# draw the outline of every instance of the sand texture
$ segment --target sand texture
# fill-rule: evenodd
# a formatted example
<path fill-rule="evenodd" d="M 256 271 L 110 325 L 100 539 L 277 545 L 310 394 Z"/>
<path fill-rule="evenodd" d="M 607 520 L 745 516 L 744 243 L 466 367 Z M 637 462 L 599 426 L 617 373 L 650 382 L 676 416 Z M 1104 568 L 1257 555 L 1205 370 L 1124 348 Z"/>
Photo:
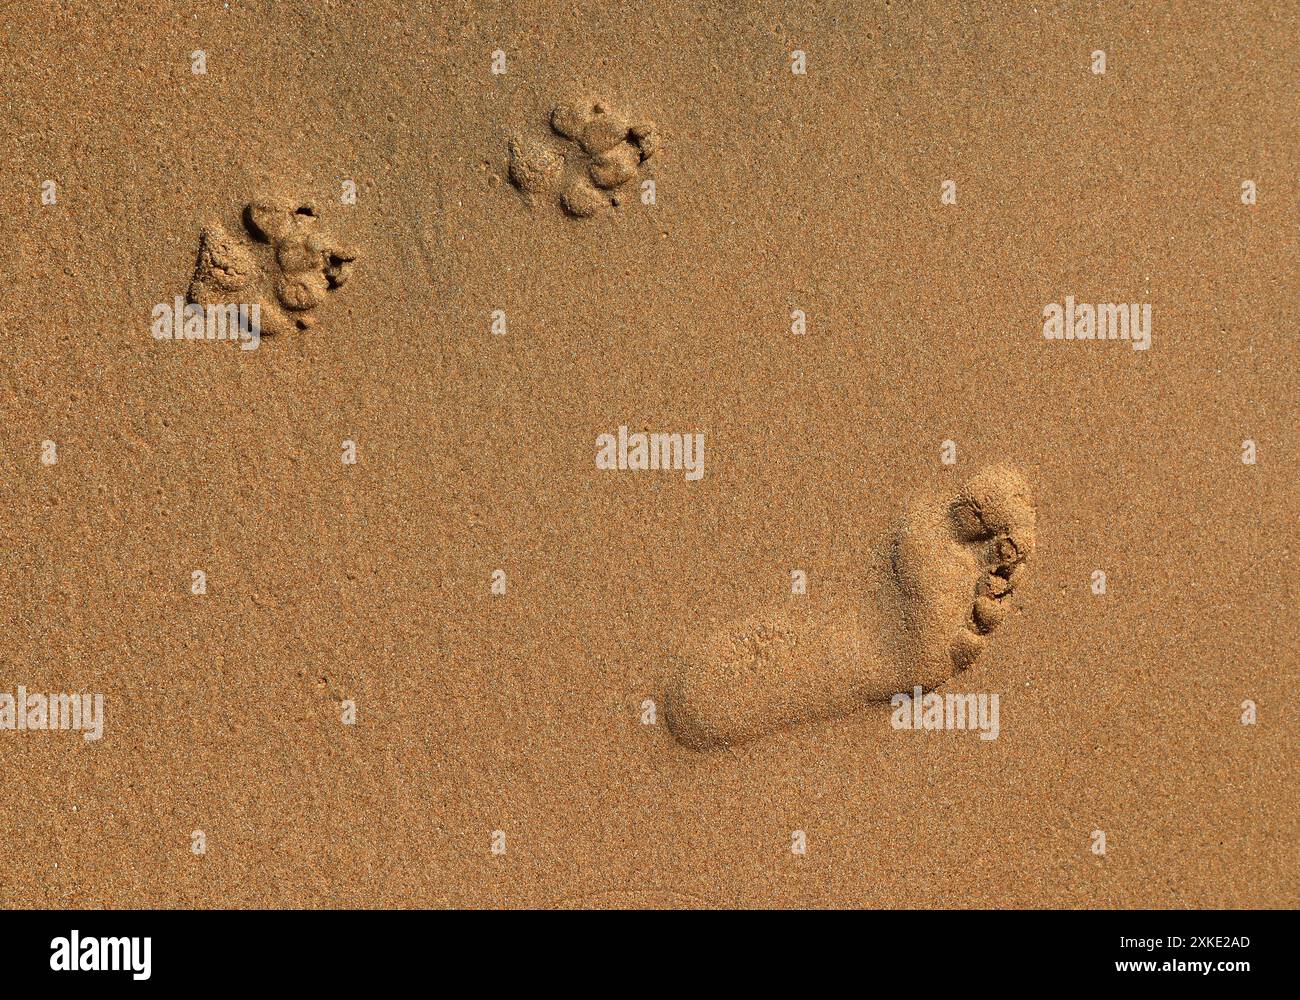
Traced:
<path fill-rule="evenodd" d="M 930 3 L 380 3 L 10 4 L 0 42 L 0 321 L 6 348 L 0 383 L 0 905 L 7 907 L 1293 907 L 1298 905 L 1296 426 L 1300 18 L 1293 3 L 944 6 Z M 81 724 L 49 728 L 60 695 L 75 695 Z"/>

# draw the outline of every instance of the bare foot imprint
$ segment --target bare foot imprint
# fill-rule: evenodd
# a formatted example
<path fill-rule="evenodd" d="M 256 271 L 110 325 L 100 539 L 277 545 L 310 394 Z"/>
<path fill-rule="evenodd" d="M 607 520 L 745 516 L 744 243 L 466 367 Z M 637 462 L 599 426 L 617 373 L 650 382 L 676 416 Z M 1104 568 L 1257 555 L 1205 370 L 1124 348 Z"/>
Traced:
<path fill-rule="evenodd" d="M 270 334 L 306 329 L 315 323 L 314 309 L 325 300 L 327 293 L 344 285 L 350 276 L 357 254 L 339 245 L 320 229 L 316 204 L 277 198 L 260 198 L 246 204 L 241 217 L 246 234 L 234 235 L 219 223 L 210 223 L 202 229 L 196 266 L 188 294 L 189 301 L 197 305 L 255 304 L 260 307 L 261 333 Z"/>
<path fill-rule="evenodd" d="M 654 124 L 629 122 L 603 102 L 586 98 L 554 106 L 549 121 L 552 132 L 567 143 L 551 143 L 515 136 L 508 143 L 508 175 L 511 182 L 531 204 L 539 198 L 558 195 L 559 205 L 571 216 L 584 219 L 622 204 L 630 198 L 642 164 L 658 152 L 660 144 Z"/>
<path fill-rule="evenodd" d="M 1028 486 L 1016 470 L 991 466 L 974 475 L 955 495 L 922 497 L 907 509 L 892 540 L 890 566 L 883 605 L 836 621 L 788 611 L 766 612 L 749 618 L 710 637 L 678 657 L 665 706 L 666 724 L 683 745 L 704 750 L 742 743 L 786 726 L 840 716 L 918 685 L 931 689 L 975 662 L 1004 618 L 1036 543 L 1036 512 Z"/>

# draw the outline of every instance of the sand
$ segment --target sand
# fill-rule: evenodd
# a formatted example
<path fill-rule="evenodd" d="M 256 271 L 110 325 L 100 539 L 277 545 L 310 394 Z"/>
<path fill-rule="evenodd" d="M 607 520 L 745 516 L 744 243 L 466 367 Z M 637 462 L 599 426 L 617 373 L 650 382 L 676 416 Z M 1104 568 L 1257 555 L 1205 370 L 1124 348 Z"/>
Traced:
<path fill-rule="evenodd" d="M 447 3 L 432 11 L 385 3 L 120 9 L 71 2 L 11 10 L 2 29 L 3 365 L 0 691 L 102 694 L 103 736 L 0 728 L 0 904 L 9 907 L 441 906 L 1280 907 L 1300 904 L 1296 766 L 1295 340 L 1298 21 L 1285 3 L 1185 10 L 1076 5 L 978 13 L 932 4 L 644 5 Z M 896 727 L 897 709 L 825 674 L 841 627 L 898 663 L 974 607 L 975 563 L 945 561 L 932 605 L 892 588 L 890 544 L 910 497 L 950 498 L 987 468 L 1013 469 L 1031 495 L 1037 544 L 981 655 L 933 690 L 1000 696 L 999 733 Z M 763 662 L 761 703 L 780 709 L 699 749 L 673 735 L 671 700 L 685 651 L 795 618 L 802 653 Z M 258 298 L 283 321 L 258 343 L 157 338 L 154 308 L 208 295 L 212 303 Z M 598 437 L 626 433 L 703 435 L 703 470 L 599 467 Z M 1149 306 L 1150 342 L 1045 337 L 1047 316 L 1107 302 Z M 602 129 L 573 116 L 601 104 Z"/>

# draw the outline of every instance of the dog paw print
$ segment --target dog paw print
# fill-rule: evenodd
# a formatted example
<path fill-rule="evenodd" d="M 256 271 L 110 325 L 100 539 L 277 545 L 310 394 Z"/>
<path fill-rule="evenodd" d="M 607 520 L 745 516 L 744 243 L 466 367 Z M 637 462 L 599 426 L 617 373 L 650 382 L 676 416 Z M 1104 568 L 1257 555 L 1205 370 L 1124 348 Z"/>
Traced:
<path fill-rule="evenodd" d="M 315 324 L 315 309 L 324 302 L 328 294 L 348 282 L 356 259 L 355 252 L 341 246 L 320 228 L 316 204 L 277 198 L 261 198 L 246 204 L 242 214 L 243 233 L 236 236 L 219 223 L 210 223 L 202 229 L 197 261 L 188 294 L 189 301 L 197 305 L 254 304 L 259 305 L 263 335 L 306 329 Z"/>
<path fill-rule="evenodd" d="M 625 203 L 645 163 L 659 151 L 659 138 L 653 123 L 632 123 L 608 107 L 604 102 L 585 99 L 555 106 L 549 117 L 550 128 L 560 141 L 556 146 L 540 140 L 513 137 L 508 144 L 508 175 L 512 184 L 530 201 L 555 195 L 564 211 L 575 218 L 587 218 Z"/>

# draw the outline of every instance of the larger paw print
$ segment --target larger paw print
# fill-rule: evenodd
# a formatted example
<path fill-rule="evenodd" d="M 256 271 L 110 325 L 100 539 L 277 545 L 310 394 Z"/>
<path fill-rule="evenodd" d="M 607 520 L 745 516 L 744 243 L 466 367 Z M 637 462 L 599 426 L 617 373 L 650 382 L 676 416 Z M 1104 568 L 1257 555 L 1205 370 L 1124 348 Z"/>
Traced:
<path fill-rule="evenodd" d="M 630 196 L 643 164 L 659 151 L 659 137 L 653 123 L 632 123 L 601 101 L 585 99 L 555 106 L 550 115 L 550 128 L 563 142 L 558 150 L 546 142 L 513 137 L 508 144 L 508 173 L 511 183 L 531 202 L 544 197 L 556 197 L 563 210 L 575 218 L 587 218 L 622 205 Z"/>
<path fill-rule="evenodd" d="M 314 203 L 262 197 L 246 204 L 241 218 L 248 235 L 235 236 L 218 223 L 209 224 L 202 229 L 198 258 L 187 298 L 197 305 L 239 304 L 260 305 L 261 333 L 269 334 L 306 329 L 315 323 L 315 310 L 330 292 L 348 281 L 357 254 L 342 247 L 319 228 L 318 211 Z"/>

